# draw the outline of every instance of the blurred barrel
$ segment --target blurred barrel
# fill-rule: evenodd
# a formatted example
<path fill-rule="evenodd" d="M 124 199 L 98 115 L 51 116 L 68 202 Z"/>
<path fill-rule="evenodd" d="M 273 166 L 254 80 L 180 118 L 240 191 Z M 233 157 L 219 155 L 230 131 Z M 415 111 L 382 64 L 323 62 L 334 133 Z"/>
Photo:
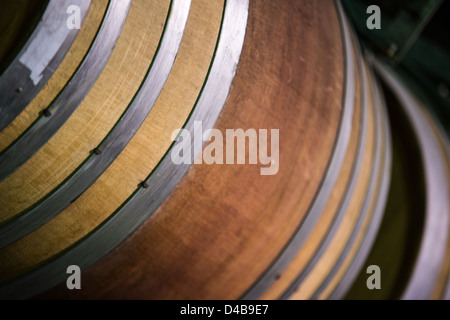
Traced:
<path fill-rule="evenodd" d="M 373 72 L 373 58 L 364 55 L 338 1 L 156 0 L 117 0 L 79 1 L 82 22 L 80 30 L 64 30 L 69 15 L 61 1 L 49 0 L 29 39 L 16 54 L 0 77 L 0 112 L 2 116 L 0 138 L 0 297 L 5 298 L 124 299 L 341 299 L 359 290 L 360 277 L 384 233 L 386 203 L 391 199 L 391 164 L 395 156 L 383 91 Z M 215 128 L 226 138 L 228 129 L 279 130 L 279 141 L 269 138 L 269 150 L 279 150 L 279 158 L 272 158 L 275 174 L 261 175 L 262 164 L 199 164 L 198 123 L 204 131 Z M 53 21 L 55 38 L 52 48 L 41 48 L 34 61 L 50 55 L 40 73 L 26 72 L 23 60 L 41 27 Z M 425 237 L 416 246 L 419 253 L 405 285 L 405 299 L 419 296 L 420 279 L 432 267 L 422 265 L 430 259 L 429 247 L 437 240 Z M 439 256 L 433 265 L 441 280 L 448 276 L 447 223 L 442 225 Z M 441 167 L 448 169 L 448 144 L 429 116 L 430 132 L 435 132 Z M 81 266 L 82 290 L 69 290 L 65 284 L 69 265 Z M 191 148 L 191 164 L 175 164 L 171 157 L 180 143 Z M 431 286 L 427 297 L 443 297 L 444 287 Z M 172 134 L 183 127 L 192 137 L 188 140 Z M 448 219 L 448 204 L 444 200 L 440 214 Z M 433 218 L 430 226 L 424 225 L 426 233 L 436 229 Z M 246 146 L 246 160 L 255 150 Z M 448 176 L 441 176 L 442 184 L 448 187 Z"/>
<path fill-rule="evenodd" d="M 415 86 L 394 71 L 384 62 L 378 59 L 374 65 L 382 83 L 391 121 L 393 152 L 392 182 L 385 212 L 385 218 L 380 228 L 380 232 L 369 255 L 367 263 L 374 264 L 376 260 L 381 269 L 386 271 L 383 279 L 384 289 L 375 291 L 361 290 L 366 277 L 360 273 L 348 295 L 348 299 L 449 299 L 449 219 L 450 209 L 449 194 L 450 190 L 449 169 L 449 147 L 448 140 L 443 130 L 430 112 L 411 90 Z M 421 88 L 415 88 L 419 93 Z"/>

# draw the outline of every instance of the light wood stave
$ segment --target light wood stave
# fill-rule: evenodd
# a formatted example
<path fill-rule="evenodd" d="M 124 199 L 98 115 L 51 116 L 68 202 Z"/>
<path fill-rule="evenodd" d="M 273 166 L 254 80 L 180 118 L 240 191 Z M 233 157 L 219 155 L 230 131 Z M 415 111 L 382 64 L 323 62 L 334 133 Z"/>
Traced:
<path fill-rule="evenodd" d="M 367 128 L 360 127 L 365 124 L 362 122 L 361 113 L 371 113 L 370 109 L 364 111 L 360 110 L 368 108 L 362 104 L 367 102 L 362 100 L 359 81 L 357 81 L 356 99 L 355 101 L 356 107 L 353 121 L 352 136 L 340 177 L 337 182 L 329 201 L 326 206 L 320 219 L 307 241 L 292 261 L 290 265 L 277 281 L 266 293 L 263 297 L 265 299 L 274 299 L 282 297 L 287 294 L 286 290 L 294 285 L 293 283 L 300 274 L 303 279 L 298 290 L 304 292 L 311 280 L 318 280 L 317 269 L 323 272 L 329 262 L 322 256 L 328 252 L 317 253 L 327 248 L 331 248 L 335 244 L 340 242 L 336 233 L 330 243 L 323 243 L 326 237 L 330 237 L 331 228 L 334 224 L 339 225 L 352 224 L 353 220 L 352 215 L 356 213 L 361 209 L 355 204 L 361 202 L 364 198 L 367 187 L 370 169 L 372 164 L 370 148 L 373 144 L 373 117 L 368 114 L 369 120 L 367 123 Z M 340 221 L 333 221 L 342 209 L 342 202 L 344 197 L 348 196 L 347 193 L 351 194 L 351 202 L 344 212 L 343 217 Z M 356 157 L 357 145 L 362 144 L 359 148 L 364 148 L 364 157 L 361 159 L 353 159 L 349 156 Z M 354 191 L 348 190 L 350 184 L 352 179 L 357 179 L 356 187 Z M 356 161 L 361 161 L 363 164 L 359 171 L 355 172 Z M 366 140 L 361 142 L 363 130 L 367 130 Z M 356 69 L 357 74 L 355 79 L 360 79 L 359 69 Z M 311 273 L 316 273 L 316 276 L 306 276 Z M 340 252 L 336 248 L 332 252 Z M 312 259 L 319 259 L 317 262 Z M 318 265 L 320 262 L 324 266 Z M 311 284 L 308 289 L 311 290 Z M 308 270 L 304 269 L 308 266 Z"/>
<path fill-rule="evenodd" d="M 222 130 L 229 128 L 280 128 L 280 141 L 285 141 L 280 148 L 280 172 L 275 176 L 259 176 L 259 166 L 220 166 L 194 165 L 170 197 L 148 221 L 122 245 L 84 273 L 87 285 L 83 292 L 72 293 L 84 297 L 121 297 L 196 298 L 239 297 L 250 286 L 273 259 L 295 230 L 318 188 L 320 178 L 323 174 L 331 152 L 338 126 L 342 99 L 343 65 L 339 28 L 332 28 L 333 34 L 322 34 L 326 22 L 338 24 L 335 8 L 310 1 L 291 10 L 289 1 L 272 2 L 262 1 L 251 4 L 244 48 L 230 95 L 216 127 Z M 105 288 L 101 274 L 120 279 Z M 281 28 L 275 31 L 265 22 L 270 18 Z M 264 49 L 269 45 L 283 50 L 268 51 Z M 311 23 L 303 23 L 296 16 L 301 15 Z M 332 57 L 319 48 L 326 48 L 334 53 Z M 297 34 L 287 39 L 278 35 Z M 276 190 L 282 184 L 286 191 Z M 329 95 L 320 95 L 326 88 Z M 117 264 L 125 267 L 116 269 Z"/>
<path fill-rule="evenodd" d="M 376 170 L 375 174 L 372 178 L 371 182 L 374 186 L 373 193 L 366 198 L 369 204 L 367 211 L 361 216 L 360 225 L 355 228 L 352 234 L 352 239 L 348 242 L 345 254 L 341 257 L 341 262 L 335 266 L 335 271 L 331 276 L 314 295 L 315 298 L 322 299 L 328 299 L 333 292 L 343 279 L 344 275 L 354 262 L 355 257 L 359 254 L 359 250 L 368 250 L 361 247 L 367 236 L 370 235 L 369 230 L 372 224 L 377 223 L 378 214 L 380 209 L 384 210 L 385 204 L 385 200 L 384 196 L 386 191 L 386 181 L 390 180 L 385 178 L 390 172 L 390 142 L 387 140 L 390 139 L 389 131 L 386 130 L 387 124 L 386 114 L 381 103 L 374 107 L 376 111 L 376 123 L 375 132 L 378 136 L 377 149 L 374 156 L 379 160 L 375 160 Z"/>
<path fill-rule="evenodd" d="M 22 166 L 11 175 L 0 183 L 0 203 L 2 207 L 0 218 L 3 223 L 28 208 L 45 196 L 62 182 L 87 158 L 113 127 L 127 107 L 140 85 L 152 61 L 160 39 L 169 7 L 170 2 L 166 0 L 159 1 L 142 4 L 147 10 L 133 3 L 118 42 L 105 68 L 97 81 L 85 99 L 63 126 L 39 151 Z M 148 25 L 142 29 L 142 24 Z"/>
<path fill-rule="evenodd" d="M 364 143 L 364 153 L 363 164 L 357 176 L 357 183 L 352 195 L 344 216 L 333 238 L 312 270 L 304 279 L 296 291 L 289 299 L 310 299 L 313 295 L 325 281 L 333 267 L 344 252 L 345 248 L 349 245 L 348 242 L 350 237 L 356 226 L 358 219 L 364 215 L 363 207 L 365 199 L 372 196 L 369 191 L 369 187 L 371 182 L 372 172 L 375 170 L 374 165 L 375 150 L 377 130 L 375 125 L 376 117 L 374 114 L 373 97 L 369 88 L 365 88 L 370 92 L 368 96 L 370 100 L 365 102 L 368 114 L 367 131 L 366 141 Z"/>
<path fill-rule="evenodd" d="M 39 229 L 0 251 L 2 275 L 13 277 L 38 265 L 75 243 L 94 229 L 126 201 L 156 165 L 172 143 L 171 134 L 175 129 L 181 128 L 189 115 L 197 99 L 209 68 L 216 44 L 222 17 L 223 1 L 198 0 L 192 4 L 184 36 L 173 67 L 165 86 L 151 112 L 136 134 L 119 156 L 96 182 L 64 211 Z"/>

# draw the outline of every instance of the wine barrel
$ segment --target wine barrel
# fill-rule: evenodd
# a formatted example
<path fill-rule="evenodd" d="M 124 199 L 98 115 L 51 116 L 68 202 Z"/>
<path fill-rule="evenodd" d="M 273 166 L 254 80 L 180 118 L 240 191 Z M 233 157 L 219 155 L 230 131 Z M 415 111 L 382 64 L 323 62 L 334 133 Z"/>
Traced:
<path fill-rule="evenodd" d="M 390 72 L 369 53 L 364 53 L 338 1 L 158 0 L 79 0 L 81 29 L 68 30 L 66 24 L 68 2 L 48 0 L 36 14 L 42 22 L 26 22 L 28 40 L 17 39 L 14 59 L 0 52 L 2 63 L 8 65 L 0 76 L 0 298 L 73 299 L 336 299 L 364 297 L 362 279 L 368 261 L 384 261 L 374 254 L 393 240 L 386 229 L 395 181 L 407 181 L 390 169 L 397 168 L 397 132 L 385 105 L 387 86 L 403 98 Z M 429 114 L 416 107 L 403 107 L 413 120 L 405 137 L 416 131 L 418 147 L 405 152 L 422 156 L 427 185 L 417 193 L 426 195 L 427 203 L 436 203 L 424 209 L 423 237 L 414 243 L 418 255 L 402 264 L 383 266 L 383 270 L 409 266 L 412 271 L 403 283 L 391 277 L 392 287 L 404 289 L 400 298 L 446 298 L 450 257 L 448 253 L 449 186 L 448 142 Z M 82 290 L 69 290 L 66 284 L 68 266 L 81 267 Z M 52 59 L 45 60 L 48 41 L 38 39 L 47 21 L 53 21 Z M 26 6 L 8 35 L 15 38 L 24 27 L 23 17 L 30 14 Z M 37 46 L 31 73 L 25 69 L 24 58 L 29 47 Z M 243 132 L 244 148 L 235 147 L 233 132 Z M 411 221 L 395 220 L 406 228 Z M 375 76 L 374 68 L 381 76 L 383 87 Z M 207 151 L 217 159 L 212 162 L 206 157 Z M 409 103 L 399 98 L 398 108 Z M 433 280 L 425 276 L 433 271 Z"/>
<path fill-rule="evenodd" d="M 352 299 L 448 299 L 449 283 L 449 259 L 448 235 L 450 207 L 449 196 L 450 187 L 449 178 L 449 144 L 443 130 L 424 105 L 407 86 L 408 81 L 404 79 L 383 61 L 375 61 L 374 65 L 383 85 L 392 125 L 393 139 L 393 163 L 392 184 L 385 213 L 385 220 L 380 228 L 380 233 L 368 258 L 369 263 L 377 261 L 382 269 L 387 271 L 384 277 L 384 289 L 373 292 L 359 289 L 364 278 L 361 274 L 347 296 Z"/>

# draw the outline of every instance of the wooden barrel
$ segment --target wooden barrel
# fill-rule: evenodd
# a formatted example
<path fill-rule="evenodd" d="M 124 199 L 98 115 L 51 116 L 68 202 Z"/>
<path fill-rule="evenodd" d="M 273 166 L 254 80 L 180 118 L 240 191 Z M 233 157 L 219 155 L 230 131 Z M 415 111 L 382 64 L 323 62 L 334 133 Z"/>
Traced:
<path fill-rule="evenodd" d="M 373 58 L 363 53 L 338 1 L 158 0 L 78 0 L 81 28 L 67 30 L 68 2 L 50 0 L 41 6 L 40 22 L 31 24 L 28 41 L 18 41 L 15 59 L 2 58 L 6 66 L 0 77 L 0 298 L 82 299 L 340 299 L 360 295 L 362 274 L 385 233 L 391 194 L 391 164 L 396 155 L 382 89 L 373 73 Z M 429 267 L 429 247 L 438 241 L 431 237 L 422 239 L 418 257 L 403 265 L 413 265 L 404 298 L 421 296 L 418 290 Z M 448 276 L 447 230 L 441 230 L 440 250 L 433 265 L 441 280 Z M 82 290 L 68 290 L 66 283 L 68 266 L 80 266 Z M 427 123 L 436 136 L 436 148 L 443 157 L 447 142 L 429 115 Z M 436 195 L 428 186 L 421 192 L 440 200 L 448 189 L 449 175 L 440 177 L 447 189 Z M 53 45 L 40 38 L 48 22 L 54 23 Z M 445 289 L 434 281 L 427 297 L 443 297 Z M 440 215 L 448 218 L 448 198 Z M 436 230 L 435 218 L 423 230 Z M 37 47 L 32 60 L 28 48 Z M 442 157 L 440 167 L 449 169 Z"/>
<path fill-rule="evenodd" d="M 379 267 L 387 271 L 384 277 L 384 289 L 375 291 L 361 290 L 365 276 L 361 273 L 347 296 L 352 299 L 449 299 L 449 222 L 450 204 L 448 195 L 450 191 L 449 168 L 449 144 L 444 132 L 430 112 L 411 90 L 421 91 L 382 61 L 375 61 L 375 67 L 382 82 L 391 120 L 393 153 L 392 183 L 385 212 L 385 218 L 380 228 L 380 232 L 369 255 L 367 263 L 372 264 L 378 261 Z"/>

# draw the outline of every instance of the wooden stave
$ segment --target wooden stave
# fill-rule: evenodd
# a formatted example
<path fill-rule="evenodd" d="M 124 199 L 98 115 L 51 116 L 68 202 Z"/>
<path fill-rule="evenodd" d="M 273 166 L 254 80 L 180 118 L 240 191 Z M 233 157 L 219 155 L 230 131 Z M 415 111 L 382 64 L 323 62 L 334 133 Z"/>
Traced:
<path fill-rule="evenodd" d="M 355 299 L 355 290 L 359 290 L 361 299 L 369 298 L 378 296 L 384 299 L 398 299 L 407 283 L 403 275 L 410 272 L 411 259 L 415 259 L 418 244 L 415 240 L 419 227 L 414 227 L 414 230 L 409 230 L 414 224 L 419 226 L 424 223 L 415 216 L 421 216 L 423 211 L 423 204 L 420 198 L 421 191 L 419 187 L 411 187 L 412 184 L 421 185 L 421 173 L 420 164 L 411 165 L 414 161 L 408 161 L 409 156 L 413 159 L 417 158 L 419 152 L 415 142 L 411 143 L 406 138 L 412 134 L 412 129 L 406 123 L 403 116 L 398 114 L 393 107 L 388 107 L 390 122 L 396 124 L 391 126 L 392 155 L 392 167 L 391 182 L 385 216 L 380 227 L 379 233 L 366 263 L 368 265 L 377 265 L 383 270 L 384 290 L 366 291 L 366 277 L 364 273 L 364 282 L 361 278 L 361 273 L 346 298 Z M 393 97 L 383 88 L 383 94 L 386 98 L 386 105 L 391 106 Z M 404 197 L 413 197 L 412 205 L 405 204 Z M 414 179 L 405 179 L 405 175 L 414 176 Z M 404 160 L 400 155 L 409 155 Z M 418 208 L 412 211 L 411 207 Z M 417 172 L 415 176 L 410 173 Z"/>
<path fill-rule="evenodd" d="M 353 187 L 358 177 L 358 173 L 362 163 L 363 147 L 362 143 L 366 142 L 368 118 L 365 102 L 364 91 L 366 90 L 364 85 L 360 85 L 361 73 L 360 66 L 355 69 L 355 82 L 356 86 L 355 95 L 355 108 L 353 116 L 352 131 L 351 139 L 347 150 L 347 154 L 339 177 L 334 188 L 333 194 L 329 198 L 327 205 L 321 213 L 321 217 L 314 229 L 303 246 L 298 251 L 296 255 L 284 272 L 280 274 L 280 278 L 260 297 L 263 299 L 271 299 L 275 298 L 284 299 L 290 296 L 290 292 L 295 291 L 298 286 L 302 283 L 305 277 L 317 265 L 318 261 L 330 243 L 336 230 L 342 222 L 345 217 L 346 212 L 344 204 L 353 193 Z M 319 237 L 316 236 L 316 231 L 323 227 L 323 220 L 327 215 L 331 215 L 331 221 L 327 223 L 327 227 L 321 232 Z M 343 189 L 336 200 L 334 194 L 339 187 Z M 353 60 L 357 66 L 356 59 L 357 53 L 353 45 Z M 349 160 L 354 161 L 350 168 L 348 164 Z M 310 243 L 316 238 L 316 244 Z M 280 286 L 284 286 L 284 290 L 280 291 Z M 286 275 L 291 278 L 285 280 Z M 344 184 L 344 188 L 339 186 Z M 310 246 L 315 248 L 309 249 Z"/>
<path fill-rule="evenodd" d="M 142 147 L 145 143 L 134 141 L 139 139 L 147 143 L 152 141 L 156 143 L 155 131 L 153 123 L 156 117 L 151 113 L 131 141 L 114 162 L 96 182 L 78 199 L 58 215 L 38 230 L 1 251 L 0 254 L 5 261 L 0 266 L 2 273 L 2 281 L 11 271 L 15 275 L 24 270 L 32 270 L 27 261 L 21 261 L 21 256 L 27 256 L 33 265 L 37 266 L 52 258 L 60 252 L 69 250 L 85 237 L 90 235 L 92 230 L 100 227 L 111 215 L 115 215 L 135 190 L 142 176 L 147 174 L 145 167 L 151 163 L 151 158 L 157 149 L 151 150 L 147 155 L 142 152 Z M 212 7 L 218 4 L 218 11 L 207 16 L 205 20 L 217 20 L 213 34 L 217 29 L 222 15 L 220 1 L 213 2 L 198 1 L 191 10 L 198 18 L 200 10 L 208 6 Z M 191 18 L 195 23 L 188 22 L 185 32 L 189 34 L 190 39 L 184 41 L 201 38 L 195 34 L 201 20 Z M 210 59 L 217 39 L 212 37 L 209 45 L 211 52 L 205 55 L 202 70 L 196 71 L 206 73 L 210 64 Z M 141 160 L 147 164 L 135 172 L 128 170 L 126 178 L 121 175 L 129 162 L 136 163 Z M 162 95 L 172 95 L 178 91 L 187 87 L 174 87 L 169 76 L 168 84 L 172 85 L 165 88 Z M 118 197 L 118 183 L 122 183 L 121 188 L 125 189 L 124 185 L 128 183 L 128 192 L 118 201 L 113 201 L 112 196 Z M 185 19 L 187 15 L 186 6 L 181 6 L 173 9 L 171 16 L 175 18 L 179 12 Z M 110 196 L 100 200 L 98 196 L 107 185 L 117 186 L 107 192 Z M 186 46 L 182 45 L 177 54 L 177 59 L 186 57 Z M 186 98 L 181 101 L 186 101 L 185 114 L 189 114 L 192 107 Z M 167 107 L 158 101 L 154 110 L 160 110 Z M 195 93 L 190 100 L 194 101 L 197 95 L 193 87 L 186 91 Z M 177 61 L 172 71 L 175 73 L 181 64 Z M 199 76 L 198 88 L 204 80 L 203 75 Z M 71 233 L 70 239 L 64 239 L 64 235 Z M 164 154 L 166 145 L 158 153 Z M 180 119 L 180 124 L 186 119 L 185 115 Z M 143 140 L 142 136 L 151 136 L 147 140 Z M 18 261 L 19 265 L 12 265 L 13 261 Z M 174 19 L 177 25 L 181 24 L 178 19 Z M 189 64 L 183 64 L 184 69 Z M 170 136 L 165 139 L 170 141 Z M 117 166 L 122 163 L 122 168 Z M 162 69 L 161 64 L 158 69 Z"/>
<path fill-rule="evenodd" d="M 368 76 L 367 66 L 361 55 L 358 45 L 355 43 L 355 53 L 358 57 L 358 64 L 360 69 L 362 81 L 364 99 L 365 103 L 371 102 L 376 111 L 374 129 L 376 136 L 374 155 L 370 156 L 374 162 L 371 171 L 371 177 L 366 181 L 370 182 L 366 195 L 360 199 L 364 201 L 357 221 L 343 250 L 339 255 L 334 265 L 328 266 L 330 272 L 323 280 L 313 279 L 315 281 L 322 281 L 312 295 L 305 295 L 297 290 L 306 284 L 304 275 L 300 274 L 296 284 L 291 284 L 291 289 L 286 292 L 280 298 L 287 299 L 322 299 L 326 298 L 337 299 L 341 299 L 343 295 L 354 280 L 354 277 L 362 267 L 362 263 L 368 252 L 367 247 L 371 246 L 379 226 L 380 220 L 383 214 L 382 210 L 385 206 L 386 200 L 387 185 L 389 184 L 389 177 L 391 157 L 389 139 L 389 132 L 385 115 L 379 109 L 385 108 L 377 102 L 384 100 L 379 96 L 376 85 L 373 81 L 373 76 Z M 336 281 L 336 274 L 342 275 L 342 265 L 346 260 L 349 267 L 340 281 Z M 364 243 L 362 245 L 365 249 L 358 249 L 355 257 L 350 256 L 354 253 L 354 247 L 358 244 L 360 240 Z M 360 230 L 363 226 L 367 227 L 368 222 L 371 221 L 368 228 L 367 234 L 362 237 L 362 233 Z M 354 43 L 357 40 L 353 32 L 351 35 Z M 331 248 L 325 248 L 332 253 L 336 250 Z M 341 18 L 346 21 L 345 15 L 342 13 Z M 368 89 L 373 93 L 367 97 Z M 318 265 L 318 270 L 324 268 Z M 385 146 L 386 150 L 381 146 Z M 375 203 L 375 199 L 379 197 Z"/>
<path fill-rule="evenodd" d="M 42 115 L 12 144 L 0 154 L 0 184 L 3 184 L 9 178 L 13 177 L 30 164 L 29 160 L 38 152 L 45 148 L 46 144 L 51 138 L 55 139 L 55 134 L 61 129 L 66 128 L 65 123 L 78 108 L 91 90 L 110 58 L 118 38 L 120 34 L 128 12 L 130 1 L 123 2 L 112 0 L 109 5 L 101 27 L 96 35 L 96 39 L 92 44 L 88 53 L 74 75 L 64 88 L 46 109 Z"/>
<path fill-rule="evenodd" d="M 401 78 L 380 61 L 375 61 L 374 65 L 383 85 L 383 93 L 388 97 L 387 102 L 392 118 L 391 131 L 399 137 L 393 145 L 394 154 L 399 153 L 405 158 L 403 162 L 413 162 L 410 157 L 421 159 L 406 173 L 412 176 L 409 183 L 415 186 L 406 186 L 407 195 L 413 197 L 425 197 L 422 202 L 415 200 L 411 200 L 413 206 L 420 209 L 413 211 L 410 206 L 405 209 L 408 216 L 421 216 L 417 218 L 402 222 L 410 229 L 407 233 L 397 228 L 389 233 L 388 225 L 383 221 L 384 226 L 377 237 L 377 241 L 372 249 L 376 253 L 371 253 L 366 263 L 373 264 L 378 260 L 380 264 L 381 270 L 392 269 L 396 272 L 394 276 L 386 274 L 392 270 L 385 271 L 384 284 L 384 291 L 378 290 L 370 292 L 365 289 L 365 275 L 361 272 L 347 299 L 447 299 L 445 292 L 449 275 L 449 254 L 434 254 L 426 250 L 419 251 L 425 239 L 433 239 L 426 227 L 424 220 L 439 213 L 425 209 L 425 202 L 430 202 L 430 197 L 425 185 L 421 191 L 424 177 L 430 169 L 422 160 L 424 149 L 420 146 L 419 137 L 425 133 L 412 124 L 405 107 L 406 96 L 413 97 L 406 87 L 407 81 L 402 84 Z M 428 126 L 428 134 L 434 137 L 435 141 L 427 145 L 437 146 L 440 155 L 431 158 L 441 163 L 435 167 L 442 167 L 448 173 L 444 176 L 442 180 L 430 182 L 435 184 L 445 180 L 447 185 L 442 187 L 444 193 L 449 191 L 448 160 L 448 141 L 444 137 L 436 122 L 430 116 L 425 108 L 417 99 L 414 103 L 409 103 L 409 108 L 423 117 L 422 124 Z M 448 225 L 443 222 L 443 227 L 447 232 L 436 232 L 441 238 L 435 239 L 434 244 L 443 251 L 448 250 Z M 396 251 L 384 253 L 386 246 L 386 241 L 380 241 L 385 237 L 389 239 L 390 243 L 395 242 Z M 394 182 L 391 188 L 389 197 L 394 199 L 399 186 L 394 183 L 400 178 L 393 175 L 392 178 Z M 403 258 L 400 262 L 392 261 L 392 255 L 402 256 L 405 252 L 409 252 L 408 259 Z M 418 262 L 431 253 L 430 265 L 420 265 Z M 421 284 L 412 278 L 415 272 L 427 280 Z M 399 150 L 399 144 L 409 144 L 414 146 L 415 150 L 411 152 L 411 148 Z M 386 216 L 393 215 L 392 210 L 399 210 L 399 207 L 387 207 Z M 441 207 L 448 215 L 449 209 L 448 202 Z M 391 260 L 382 261 L 380 254 L 387 256 Z M 391 219 L 391 225 L 395 227 L 396 222 Z M 399 163 L 406 167 L 407 163 Z M 420 190 L 414 192 L 414 188 Z M 445 196 L 441 198 L 445 201 Z"/>
<path fill-rule="evenodd" d="M 298 299 L 312 298 L 313 299 L 323 298 L 321 293 L 334 276 L 333 275 L 339 267 L 347 254 L 349 249 L 353 244 L 354 240 L 350 240 L 344 248 L 344 250 L 341 254 L 335 265 L 331 265 L 327 268 L 331 268 L 330 272 L 312 295 L 306 295 L 297 293 L 297 287 L 306 285 L 303 281 L 305 280 L 304 275 L 301 275 L 296 284 L 292 283 L 291 289 L 286 292 L 281 298 Z M 379 165 L 375 163 L 375 165 L 371 170 L 371 175 L 370 179 L 367 179 L 371 186 L 364 197 L 360 198 L 361 200 L 368 199 L 364 201 L 367 203 L 361 209 L 358 220 L 362 221 L 366 219 L 365 216 L 370 216 L 371 210 L 368 211 L 367 202 L 368 200 L 373 199 L 376 194 L 375 190 L 373 190 L 375 184 L 378 179 L 377 177 L 379 174 L 377 173 Z M 380 130 L 379 125 L 375 128 L 375 133 L 378 141 L 377 145 L 380 145 Z M 378 151 L 376 151 L 375 155 L 370 157 L 372 160 L 381 158 L 380 147 L 377 147 Z M 363 86 L 367 93 L 367 88 L 371 88 L 371 83 L 363 80 Z M 377 101 L 373 97 L 369 97 L 365 94 L 366 98 L 364 100 L 367 102 Z M 351 232 L 354 234 L 358 232 L 358 226 L 355 224 L 355 229 Z M 360 68 L 366 69 L 364 63 L 360 61 Z M 367 71 L 360 75 L 365 79 L 364 73 L 367 73 Z M 376 116 L 379 122 L 380 116 Z M 323 268 L 319 265 L 319 270 Z M 362 61 L 361 56 L 358 60 Z M 357 201 L 359 200 L 352 199 L 352 201 Z M 370 146 L 371 142 L 366 144 Z M 312 279 L 316 281 L 319 279 Z M 360 266 L 356 269 L 360 268 Z"/>
<path fill-rule="evenodd" d="M 352 129 L 352 121 L 356 120 L 353 115 L 356 101 L 360 98 L 358 90 L 355 90 L 359 85 L 355 77 L 358 77 L 357 67 L 355 63 L 353 48 L 349 40 L 347 26 L 342 24 L 341 17 L 342 12 L 338 1 L 335 2 L 336 9 L 342 32 L 342 43 L 344 55 L 345 75 L 344 96 L 342 104 L 341 118 L 337 135 L 331 156 L 319 188 L 316 192 L 315 196 L 307 211 L 303 220 L 295 232 L 268 268 L 241 298 L 250 300 L 258 298 L 282 275 L 294 257 L 310 236 L 327 206 L 332 193 L 333 187 L 338 180 L 338 175 L 342 169 L 343 163 L 350 141 L 350 137 Z"/>
<path fill-rule="evenodd" d="M 340 253 L 345 251 L 346 238 L 350 236 L 358 217 L 364 215 L 363 205 L 362 200 L 371 196 L 369 186 L 374 168 L 374 151 L 376 140 L 375 118 L 373 114 L 373 107 L 367 104 L 371 102 L 368 98 L 367 93 L 367 85 L 364 80 L 366 75 L 362 72 L 362 64 L 358 61 L 358 72 L 361 79 L 361 108 L 366 111 L 360 114 L 366 118 L 361 129 L 361 137 L 365 139 L 360 142 L 360 148 L 359 152 L 360 162 L 358 167 L 354 169 L 351 181 L 345 195 L 341 200 L 338 215 L 339 219 L 336 220 L 334 225 L 329 229 L 319 249 L 308 263 L 307 268 L 301 271 L 296 278 L 279 298 L 284 299 L 304 299 L 312 296 L 312 294 L 328 277 L 326 269 L 333 267 L 333 259 L 337 259 Z M 357 183 L 364 196 L 358 197 L 358 189 L 353 188 Z M 356 57 L 358 57 L 357 51 L 355 50 Z"/>
<path fill-rule="evenodd" d="M 236 40 L 236 36 L 234 34 L 227 31 L 227 33 L 226 38 L 224 35 L 225 40 L 223 41 L 225 44 L 225 46 L 228 40 L 228 42 L 232 39 Z M 241 7 L 242 7 L 242 3 L 240 3 L 232 1 L 231 3 L 233 4 L 234 2 L 234 7 L 238 8 Z M 230 49 L 229 48 L 225 48 L 224 45 L 220 45 L 224 48 L 221 49 L 221 55 L 223 55 L 224 53 L 228 53 L 225 51 Z M 230 12 L 227 16 L 229 21 L 230 20 L 232 16 L 233 18 L 233 10 L 229 10 Z M 233 64 L 230 64 L 231 70 L 230 68 L 230 72 L 234 72 Z M 219 67 L 215 69 L 221 68 L 220 63 L 216 63 L 218 66 Z M 206 110 L 210 107 L 206 104 L 204 103 L 202 104 L 206 105 Z M 94 259 L 98 259 L 99 257 L 95 256 Z M 233 5 L 230 5 L 230 8 L 233 8 Z M 5 286 L 1 289 L 0 290 L 1 292 L 3 288 L 4 289 Z M 11 284 L 7 284 L 6 286 L 8 286 Z M 39 282 L 39 279 L 36 280 Z M 245 6 L 244 4 L 244 8 L 245 10 Z M 228 22 L 228 23 L 229 24 L 231 22 Z M 220 109 L 217 110 L 220 111 Z M 141 189 L 143 188 L 141 187 L 140 187 Z M 48 284 L 43 284 L 46 285 Z"/>
<path fill-rule="evenodd" d="M 373 86 L 375 94 L 379 101 L 378 108 L 378 124 L 380 150 L 378 158 L 378 173 L 373 180 L 373 186 L 377 188 L 372 197 L 365 203 L 369 204 L 371 200 L 370 208 L 372 209 L 365 219 L 364 224 L 359 226 L 360 230 L 355 227 L 355 236 L 360 238 L 356 247 L 350 240 L 347 249 L 347 265 L 337 284 L 335 280 L 334 288 L 329 285 L 326 289 L 315 294 L 319 297 L 333 299 L 342 299 L 345 294 L 353 282 L 358 271 L 362 269 L 362 265 L 369 252 L 370 248 L 375 240 L 375 237 L 379 229 L 387 199 L 387 194 L 390 181 L 390 175 L 392 156 L 389 125 L 387 116 L 382 97 L 372 76 Z M 335 268 L 340 266 L 338 264 Z"/>
<path fill-rule="evenodd" d="M 97 148 L 102 152 L 101 158 L 92 152 L 87 159 L 58 186 L 48 194 L 44 196 L 37 204 L 21 212 L 15 219 L 0 227 L 0 248 L 15 241 L 48 221 L 67 207 L 95 182 L 99 177 L 117 157 L 129 142 L 152 108 L 154 102 L 142 107 L 144 100 L 155 101 L 159 94 L 160 87 L 153 83 L 157 77 L 162 78 L 161 87 L 171 68 L 170 52 L 174 52 L 172 56 L 177 52 L 177 48 L 181 39 L 177 37 L 170 37 L 177 39 L 159 49 L 158 58 L 165 56 L 165 64 L 160 61 L 156 61 L 157 69 L 150 66 L 146 79 L 128 107 L 115 125 Z M 171 22 L 167 31 L 170 34 L 178 32 L 173 26 L 182 25 Z M 122 131 L 137 128 L 122 135 Z M 152 65 L 158 57 L 154 56 Z"/>
<path fill-rule="evenodd" d="M 119 292 L 115 293 L 118 294 L 118 293 Z M 90 280 L 89 282 L 91 282 Z M 93 294 L 92 292 L 91 294 Z M 229 100 L 230 102 L 230 99 Z M 231 98 L 231 100 L 232 100 L 232 99 Z M 95 268 L 95 265 L 94 266 Z M 113 292 L 113 294 L 114 294 L 114 293 Z"/>
<path fill-rule="evenodd" d="M 86 97 L 76 109 L 74 115 L 68 118 L 66 122 L 47 143 L 42 146 L 35 155 L 4 181 L 0 182 L 2 193 L 0 199 L 4 205 L 2 209 L 2 221 L 9 220 L 12 216 L 22 213 L 31 206 L 35 204 L 66 180 L 92 153 L 98 145 L 115 125 L 133 97 L 133 90 L 125 94 L 113 92 L 115 83 L 111 81 L 110 76 L 118 76 L 114 72 L 124 62 L 119 60 L 131 54 L 121 56 L 115 51 L 119 50 L 126 51 L 127 40 L 119 37 L 119 46 L 116 46 L 112 54 L 113 61 L 107 61 L 115 65 L 106 64 L 106 69 L 100 75 L 95 84 Z M 83 124 L 96 117 L 101 119 L 102 123 L 85 125 Z M 148 58 L 146 69 L 150 65 L 153 52 L 149 51 L 143 58 Z M 142 79 L 135 80 L 135 91 L 139 88 Z M 153 44 L 156 48 L 160 37 L 157 33 L 157 38 Z M 22 192 L 15 194 L 13 188 L 19 188 Z M 117 6 L 111 10 L 118 14 Z M 140 75 L 145 76 L 145 70 L 141 70 Z M 108 91 L 102 91 L 103 86 L 107 87 Z M 132 66 L 126 71 L 133 72 Z M 98 99 L 102 104 L 100 108 L 98 105 Z M 164 12 L 162 20 L 167 16 Z M 101 111 L 103 116 L 97 116 Z M 86 143 L 79 143 L 80 139 Z M 130 82 L 130 87 L 134 84 Z"/>

